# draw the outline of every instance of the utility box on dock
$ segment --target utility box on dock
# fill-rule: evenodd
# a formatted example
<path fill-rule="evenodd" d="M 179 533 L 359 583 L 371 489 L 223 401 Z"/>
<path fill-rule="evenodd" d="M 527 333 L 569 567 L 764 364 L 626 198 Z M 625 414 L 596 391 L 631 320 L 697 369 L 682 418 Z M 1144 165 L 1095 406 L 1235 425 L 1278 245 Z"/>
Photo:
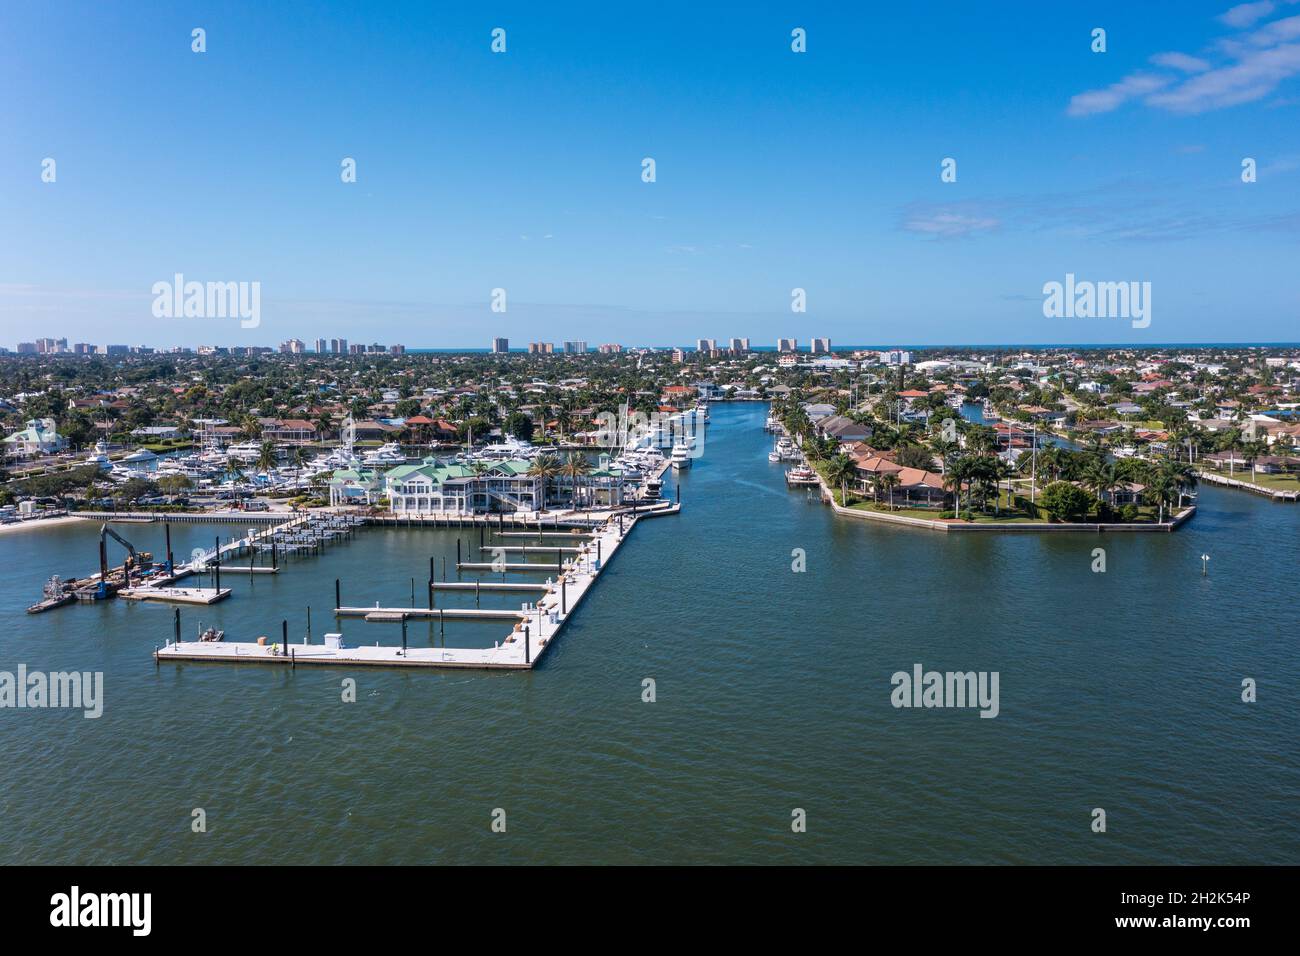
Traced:
<path fill-rule="evenodd" d="M 324 635 L 324 646 L 328 649 L 343 649 L 343 635 L 339 633 L 328 633 Z"/>

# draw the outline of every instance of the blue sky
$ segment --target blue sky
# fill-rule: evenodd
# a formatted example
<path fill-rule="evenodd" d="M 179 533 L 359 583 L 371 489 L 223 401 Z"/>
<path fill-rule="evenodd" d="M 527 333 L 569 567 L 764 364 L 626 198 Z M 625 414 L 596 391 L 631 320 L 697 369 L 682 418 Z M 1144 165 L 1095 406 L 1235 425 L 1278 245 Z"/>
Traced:
<path fill-rule="evenodd" d="M 320 336 L 421 346 L 484 346 L 494 333 L 527 340 L 676 344 L 745 334 L 754 344 L 826 334 L 836 343 L 1183 342 L 1300 340 L 1300 2 L 1233 5 L 1225 2 L 894 4 L 849 13 L 830 4 L 608 5 L 277 4 L 6 3 L 0 18 L 0 345 L 50 335 L 103 344 L 268 344 Z M 1071 272 L 1083 280 L 1152 282 L 1152 325 L 1139 331 L 1122 319 L 1045 319 L 1042 286 Z M 151 286 L 180 272 L 189 280 L 261 282 L 261 326 L 246 330 L 228 318 L 154 319 Z M 489 311 L 491 289 L 507 289 L 507 313 Z M 340 182 L 342 158 L 356 158 L 358 182 Z M 1241 183 L 1242 158 L 1257 160 L 1258 182 Z M 506 29 L 507 53 L 490 52 L 492 28 Z M 792 28 L 807 30 L 807 53 L 790 51 Z M 939 181 L 944 157 L 957 159 L 957 182 Z M 207 53 L 191 52 L 192 28 L 207 30 Z M 790 312 L 794 287 L 807 290 L 807 313 Z M 641 182 L 642 158 L 655 158 L 657 182 Z M 56 159 L 57 182 L 41 182 L 43 158 Z M 1106 53 L 1091 52 L 1093 28 L 1106 29 Z"/>

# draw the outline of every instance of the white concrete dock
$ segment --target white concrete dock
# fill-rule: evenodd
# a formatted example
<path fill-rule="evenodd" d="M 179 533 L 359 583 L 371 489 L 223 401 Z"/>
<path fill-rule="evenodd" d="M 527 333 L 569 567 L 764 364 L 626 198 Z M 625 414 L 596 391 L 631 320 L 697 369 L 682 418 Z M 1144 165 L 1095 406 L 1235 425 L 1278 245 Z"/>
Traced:
<path fill-rule="evenodd" d="M 328 648 L 317 644 L 263 645 L 247 642 L 171 642 L 153 652 L 156 660 L 240 663 L 450 668 L 525 669 L 535 667 L 639 520 L 624 515 L 621 528 L 617 518 L 595 529 L 591 540 L 586 542 L 578 555 L 564 562 L 563 571 L 525 616 L 522 612 L 505 612 L 517 617 L 512 631 L 491 648 L 402 648 L 398 646 L 367 646 Z M 382 619 L 400 621 L 403 616 L 436 619 L 438 609 L 356 607 L 356 612 L 398 615 Z M 554 566 L 530 565 L 530 570 L 555 572 Z"/>

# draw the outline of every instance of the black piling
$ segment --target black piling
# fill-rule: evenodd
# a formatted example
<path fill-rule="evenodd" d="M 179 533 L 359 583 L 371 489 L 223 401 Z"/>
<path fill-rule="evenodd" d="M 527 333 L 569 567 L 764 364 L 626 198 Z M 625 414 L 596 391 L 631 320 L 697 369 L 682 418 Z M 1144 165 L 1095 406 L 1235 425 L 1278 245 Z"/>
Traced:
<path fill-rule="evenodd" d="M 567 614 L 567 580 L 563 578 L 561 580 L 561 614 Z"/>
<path fill-rule="evenodd" d="M 402 650 L 404 657 L 407 650 L 407 617 L 404 613 L 401 618 L 402 634 Z"/>
<path fill-rule="evenodd" d="M 214 567 L 215 589 L 218 595 L 220 590 L 220 542 L 219 535 L 216 539 L 217 546 L 214 559 Z"/>
<path fill-rule="evenodd" d="M 433 586 L 435 582 L 435 559 L 432 555 L 429 560 L 428 596 L 428 609 L 433 610 L 435 603 L 434 595 L 435 591 Z"/>
<path fill-rule="evenodd" d="M 169 574 L 173 572 L 174 566 L 170 532 L 170 523 L 165 521 L 166 558 L 167 562 L 167 569 Z"/>
<path fill-rule="evenodd" d="M 181 628 L 180 609 L 176 608 L 174 611 L 174 638 L 176 643 L 180 643 L 181 637 Z"/>
<path fill-rule="evenodd" d="M 337 612 L 337 608 L 341 607 L 340 589 L 341 591 L 340 583 L 340 579 L 336 578 L 335 587 L 335 591 L 336 595 L 335 602 L 336 614 Z"/>
<path fill-rule="evenodd" d="M 529 626 L 525 623 L 523 631 L 525 654 L 525 663 L 531 663 L 530 655 Z"/>
<path fill-rule="evenodd" d="M 311 626 L 311 609 L 308 605 L 306 609 L 307 618 L 306 639 L 306 643 L 310 644 L 312 627 Z"/>

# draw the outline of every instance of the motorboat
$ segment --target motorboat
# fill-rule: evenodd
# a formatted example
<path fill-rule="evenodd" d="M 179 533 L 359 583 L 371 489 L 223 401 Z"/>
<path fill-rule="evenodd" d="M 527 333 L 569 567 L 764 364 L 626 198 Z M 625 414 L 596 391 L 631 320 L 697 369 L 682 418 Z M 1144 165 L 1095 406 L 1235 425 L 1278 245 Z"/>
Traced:
<path fill-rule="evenodd" d="M 256 460 L 261 456 L 262 443 L 257 441 L 248 441 L 234 444 L 226 448 L 226 456 L 228 461 L 251 462 Z"/>
<path fill-rule="evenodd" d="M 691 450 L 685 443 L 678 443 L 673 446 L 670 458 L 671 464 L 674 470 L 679 470 L 691 467 L 692 459 Z"/>
<path fill-rule="evenodd" d="M 112 466 L 108 453 L 107 445 L 102 439 L 96 442 L 93 450 L 86 460 L 86 464 L 93 464 L 98 466 L 102 470 L 110 470 Z"/>
<path fill-rule="evenodd" d="M 794 486 L 814 485 L 818 483 L 818 477 L 816 472 L 811 468 L 806 465 L 802 465 L 789 469 L 786 474 L 787 485 Z"/>
<path fill-rule="evenodd" d="M 404 464 L 407 459 L 399 444 L 395 442 L 389 442 L 367 452 L 362 456 L 362 460 L 365 464 L 373 466 L 394 466 Z"/>

